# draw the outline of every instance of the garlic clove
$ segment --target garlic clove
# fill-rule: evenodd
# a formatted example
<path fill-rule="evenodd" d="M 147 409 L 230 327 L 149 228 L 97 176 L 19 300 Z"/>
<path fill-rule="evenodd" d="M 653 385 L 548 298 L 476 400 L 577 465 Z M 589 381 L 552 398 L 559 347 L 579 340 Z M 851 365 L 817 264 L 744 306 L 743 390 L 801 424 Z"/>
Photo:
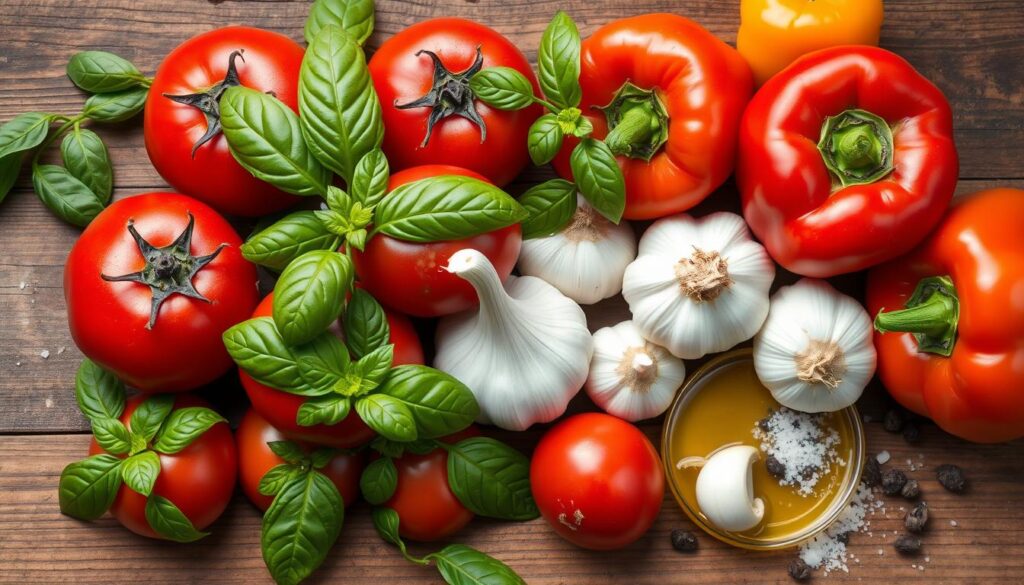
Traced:
<path fill-rule="evenodd" d="M 699 508 L 712 524 L 723 530 L 734 532 L 743 532 L 756 527 L 763 519 L 765 510 L 763 500 L 754 497 L 752 464 L 760 458 L 757 449 L 747 445 L 734 445 L 717 450 L 706 458 L 697 479 L 696 486 L 696 495 Z"/>

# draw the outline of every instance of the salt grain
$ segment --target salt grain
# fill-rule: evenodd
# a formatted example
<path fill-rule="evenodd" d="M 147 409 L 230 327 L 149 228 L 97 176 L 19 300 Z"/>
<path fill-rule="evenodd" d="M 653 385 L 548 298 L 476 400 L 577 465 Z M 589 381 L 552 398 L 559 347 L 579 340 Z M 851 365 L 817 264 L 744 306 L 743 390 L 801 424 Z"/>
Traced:
<path fill-rule="evenodd" d="M 49 350 L 45 349 L 40 352 L 40 357 L 45 360 L 49 358 L 50 354 Z"/>
<path fill-rule="evenodd" d="M 862 484 L 854 496 L 851 502 L 841 515 L 827 530 L 800 546 L 799 557 L 808 565 L 816 569 L 821 569 L 826 576 L 832 571 L 839 570 L 849 573 L 848 561 L 859 562 L 854 555 L 847 552 L 846 535 L 852 532 L 861 532 L 865 530 L 865 521 L 868 514 L 873 513 L 873 503 L 875 499 L 871 489 Z"/>
<path fill-rule="evenodd" d="M 955 527 L 959 526 L 958 525 L 958 522 L 955 520 L 950 520 L 950 526 Z"/>
<path fill-rule="evenodd" d="M 890 460 L 891 456 L 888 451 L 882 451 L 876 455 L 876 461 L 880 464 L 885 464 Z"/>
<path fill-rule="evenodd" d="M 59 355 L 63 354 L 66 350 L 66 346 L 60 346 L 57 351 L 57 355 Z"/>
<path fill-rule="evenodd" d="M 19 284 L 19 288 L 20 290 L 24 290 L 26 286 L 26 283 L 23 281 L 22 280 Z"/>
<path fill-rule="evenodd" d="M 822 417 L 781 408 L 754 427 L 751 434 L 761 442 L 760 448 L 766 455 L 774 457 L 785 468 L 785 473 L 779 480 L 780 485 L 797 487 L 797 494 L 805 497 L 812 495 L 819 480 L 829 472 L 832 464 L 845 465 L 838 457 L 836 449 L 840 439 L 837 430 L 823 427 L 820 423 Z"/>
<path fill-rule="evenodd" d="M 50 398 L 46 398 L 44 402 L 46 408 L 52 408 L 54 404 L 53 400 Z"/>

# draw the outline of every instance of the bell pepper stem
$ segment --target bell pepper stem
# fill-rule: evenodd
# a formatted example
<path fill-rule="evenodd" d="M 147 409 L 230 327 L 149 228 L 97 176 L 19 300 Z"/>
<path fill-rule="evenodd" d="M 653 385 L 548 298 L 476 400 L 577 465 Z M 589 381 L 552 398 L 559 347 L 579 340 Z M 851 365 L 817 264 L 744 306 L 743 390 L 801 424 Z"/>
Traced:
<path fill-rule="evenodd" d="M 886 312 L 882 309 L 876 317 L 874 323 L 875 329 L 881 333 L 902 332 L 915 334 L 919 352 L 934 353 L 946 356 L 951 354 L 955 341 L 959 315 L 959 303 L 956 291 L 949 277 L 931 277 L 922 280 L 913 294 L 907 302 L 905 309 Z"/>
<path fill-rule="evenodd" d="M 625 112 L 619 122 L 605 138 L 605 142 L 612 152 L 618 155 L 629 156 L 637 146 L 647 144 L 658 127 L 659 122 L 657 116 L 646 106 L 636 106 Z"/>
<path fill-rule="evenodd" d="M 852 109 L 827 118 L 822 127 L 818 148 L 826 166 L 844 187 L 853 185 L 870 184 L 887 176 L 893 169 L 894 138 L 889 124 L 882 118 L 864 110 Z"/>

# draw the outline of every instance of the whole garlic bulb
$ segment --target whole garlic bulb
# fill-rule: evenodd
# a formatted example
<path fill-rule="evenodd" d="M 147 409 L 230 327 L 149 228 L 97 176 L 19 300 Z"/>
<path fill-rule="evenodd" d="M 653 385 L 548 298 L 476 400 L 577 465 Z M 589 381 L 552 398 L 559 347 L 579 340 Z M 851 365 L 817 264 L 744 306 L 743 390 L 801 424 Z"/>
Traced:
<path fill-rule="evenodd" d="M 628 303 L 635 323 L 645 338 L 668 349 L 672 354 L 685 359 L 697 359 L 709 353 L 724 351 L 752 337 L 760 328 L 769 311 L 768 293 L 775 274 L 774 264 L 762 246 L 753 240 L 743 219 L 735 214 L 719 211 L 698 220 L 684 213 L 656 221 L 640 239 L 638 258 L 626 268 L 622 295 Z"/>
<path fill-rule="evenodd" d="M 872 341 L 872 320 L 862 306 L 852 298 L 842 294 L 823 280 L 803 279 L 793 285 L 779 289 L 772 297 L 770 313 L 762 329 L 754 339 L 754 366 L 759 379 L 768 388 L 779 403 L 791 409 L 810 413 L 833 412 L 850 406 L 858 399 L 875 371 L 876 354 Z"/>
<path fill-rule="evenodd" d="M 659 415 L 667 409 L 685 378 L 686 370 L 682 360 L 670 354 L 667 350 L 644 339 L 632 321 L 625 321 L 614 326 L 603 328 L 594 333 L 594 352 L 585 389 L 594 403 L 608 413 L 631 422 L 651 418 Z"/>
<path fill-rule="evenodd" d="M 571 398 L 576 395 L 586 380 L 593 348 L 593 339 L 587 327 L 585 314 L 576 303 L 539 278 L 510 276 L 503 287 L 491 262 L 479 251 L 465 248 L 451 256 L 447 270 L 469 282 L 477 292 L 480 308 L 442 318 L 437 329 L 435 367 L 452 375 L 472 389 L 480 406 L 479 422 L 498 426 L 510 430 L 524 430 L 535 423 L 551 421 L 563 414 Z"/>
<path fill-rule="evenodd" d="M 578 197 L 577 209 L 569 224 L 560 232 L 548 237 L 524 240 L 518 266 L 523 275 L 536 276 L 546 281 L 570 298 L 582 304 L 592 304 L 621 292 L 623 274 L 627 265 L 636 257 L 637 247 L 633 229 L 625 222 L 615 225 L 599 213 L 581 197 Z"/>

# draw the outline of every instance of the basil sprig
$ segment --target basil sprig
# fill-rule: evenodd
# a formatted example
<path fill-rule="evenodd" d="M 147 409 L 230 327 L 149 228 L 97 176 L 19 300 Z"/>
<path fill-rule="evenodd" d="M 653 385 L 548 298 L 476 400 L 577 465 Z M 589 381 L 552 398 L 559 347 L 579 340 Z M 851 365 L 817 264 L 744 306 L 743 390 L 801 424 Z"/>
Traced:
<path fill-rule="evenodd" d="M 315 250 L 307 252 L 290 263 L 282 273 L 274 288 L 273 309 L 273 319 L 285 342 L 290 345 L 300 345 L 311 341 L 330 326 L 341 314 L 346 296 L 352 287 L 354 279 L 354 270 L 351 260 L 343 254 L 333 251 Z"/>

